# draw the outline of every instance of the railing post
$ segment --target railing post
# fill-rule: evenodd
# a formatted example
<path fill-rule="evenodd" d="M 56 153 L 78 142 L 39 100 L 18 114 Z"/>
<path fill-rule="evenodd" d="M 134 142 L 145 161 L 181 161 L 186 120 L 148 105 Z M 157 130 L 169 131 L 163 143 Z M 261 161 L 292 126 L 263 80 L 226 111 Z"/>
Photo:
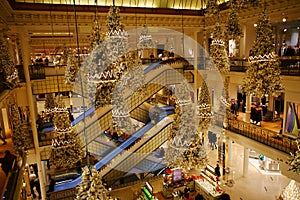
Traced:
<path fill-rule="evenodd" d="M 251 109 L 251 94 L 247 94 L 246 97 L 246 116 L 245 121 L 248 123 L 250 123 L 250 119 Z"/>

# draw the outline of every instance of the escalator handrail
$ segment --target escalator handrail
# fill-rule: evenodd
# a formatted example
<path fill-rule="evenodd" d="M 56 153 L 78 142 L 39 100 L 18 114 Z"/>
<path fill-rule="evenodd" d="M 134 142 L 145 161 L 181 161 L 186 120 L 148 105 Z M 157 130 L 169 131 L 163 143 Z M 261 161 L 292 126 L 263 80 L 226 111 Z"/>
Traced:
<path fill-rule="evenodd" d="M 108 164 L 111 160 L 117 156 L 123 151 L 131 145 L 149 131 L 154 125 L 154 124 L 150 122 L 141 128 L 124 142 L 118 147 L 109 153 L 94 165 L 98 171 L 100 169 L 105 165 Z M 64 183 L 55 185 L 55 190 L 53 191 L 57 192 L 63 190 L 70 189 L 76 187 L 82 180 L 80 175 L 79 177 L 67 183 Z M 166 116 L 175 113 L 168 109 L 167 113 L 166 111 L 160 113 L 159 117 L 159 121 L 160 121 L 166 117 Z"/>

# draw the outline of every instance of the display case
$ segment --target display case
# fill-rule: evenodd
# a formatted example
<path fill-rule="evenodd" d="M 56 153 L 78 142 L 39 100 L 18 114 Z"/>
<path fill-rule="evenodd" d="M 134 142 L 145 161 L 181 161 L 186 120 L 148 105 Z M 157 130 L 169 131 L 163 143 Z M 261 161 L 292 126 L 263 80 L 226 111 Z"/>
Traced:
<path fill-rule="evenodd" d="M 222 195 L 222 190 L 219 185 L 218 182 L 218 178 L 214 173 L 214 168 L 209 165 L 205 168 L 206 169 L 201 171 L 199 179 L 195 180 L 195 190 L 199 192 L 202 196 L 203 194 L 204 199 L 209 200 L 213 200 L 220 199 L 221 193 Z"/>

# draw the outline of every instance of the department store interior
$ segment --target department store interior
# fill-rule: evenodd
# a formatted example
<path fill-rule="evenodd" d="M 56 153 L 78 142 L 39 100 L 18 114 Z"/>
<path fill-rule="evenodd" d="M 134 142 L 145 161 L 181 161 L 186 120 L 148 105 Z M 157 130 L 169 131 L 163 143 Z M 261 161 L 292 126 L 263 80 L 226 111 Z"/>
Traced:
<path fill-rule="evenodd" d="M 300 199 L 299 135 L 300 125 L 300 55 L 299 50 L 300 4 L 299 0 L 150 0 L 104 0 L 2 0 L 0 4 L 0 109 L 0 135 L 4 142 L 0 144 L 0 195 L 1 199 L 42 200 L 71 199 L 169 200 L 230 199 L 234 200 L 281 199 Z M 258 73 L 248 70 L 260 64 L 269 69 L 265 70 L 258 68 Z M 264 55 L 254 55 L 270 43 Z M 282 87 L 275 89 L 277 79 Z M 269 22 L 263 21 L 267 15 Z M 269 35 L 261 36 L 270 31 Z"/>

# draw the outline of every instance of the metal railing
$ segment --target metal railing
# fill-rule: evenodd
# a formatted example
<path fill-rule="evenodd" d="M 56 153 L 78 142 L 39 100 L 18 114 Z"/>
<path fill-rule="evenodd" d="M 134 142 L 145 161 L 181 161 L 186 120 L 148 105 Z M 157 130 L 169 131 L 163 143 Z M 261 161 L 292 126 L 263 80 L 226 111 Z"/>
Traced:
<path fill-rule="evenodd" d="M 288 154 L 290 154 L 290 152 L 294 153 L 297 149 L 297 147 L 296 140 L 285 136 L 278 133 L 274 131 L 266 129 L 262 127 L 242 121 L 235 119 L 229 119 L 228 122 L 228 126 L 226 129 L 254 140 L 271 147 Z M 222 117 L 222 115 L 215 114 L 214 119 L 215 124 L 218 126 L 223 128 L 223 121 L 224 117 Z"/>

